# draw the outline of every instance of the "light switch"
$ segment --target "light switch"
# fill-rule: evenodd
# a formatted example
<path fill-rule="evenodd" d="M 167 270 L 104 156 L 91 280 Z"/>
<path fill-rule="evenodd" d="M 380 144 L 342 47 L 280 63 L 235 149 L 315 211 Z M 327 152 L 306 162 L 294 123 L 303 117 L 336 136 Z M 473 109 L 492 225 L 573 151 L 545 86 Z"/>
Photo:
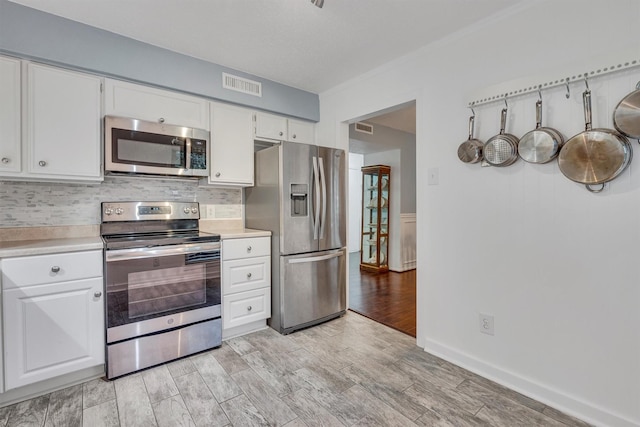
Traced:
<path fill-rule="evenodd" d="M 438 185 L 439 183 L 439 168 L 428 168 L 427 172 L 428 174 L 427 184 L 430 185 Z"/>

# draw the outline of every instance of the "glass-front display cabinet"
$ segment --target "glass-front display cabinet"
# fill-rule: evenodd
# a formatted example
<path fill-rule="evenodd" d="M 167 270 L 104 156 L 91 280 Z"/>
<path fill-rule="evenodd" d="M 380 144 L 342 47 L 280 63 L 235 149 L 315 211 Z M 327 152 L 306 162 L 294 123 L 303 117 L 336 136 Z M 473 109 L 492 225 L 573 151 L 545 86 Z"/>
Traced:
<path fill-rule="evenodd" d="M 361 256 L 360 269 L 373 272 L 384 272 L 388 270 L 389 204 L 390 178 L 390 166 L 382 165 L 362 166 L 362 185 L 363 197 L 361 247 Z"/>

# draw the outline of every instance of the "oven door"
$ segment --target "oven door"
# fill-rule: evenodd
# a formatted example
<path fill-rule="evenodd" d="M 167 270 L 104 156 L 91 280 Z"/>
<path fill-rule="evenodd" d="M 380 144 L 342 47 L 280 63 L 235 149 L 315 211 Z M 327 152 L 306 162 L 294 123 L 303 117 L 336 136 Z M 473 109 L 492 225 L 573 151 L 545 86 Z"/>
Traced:
<path fill-rule="evenodd" d="M 147 334 L 162 331 L 205 320 L 220 317 L 221 308 L 220 257 L 220 242 L 209 242 L 144 248 L 109 250 L 105 250 L 105 271 L 107 344 Z"/>

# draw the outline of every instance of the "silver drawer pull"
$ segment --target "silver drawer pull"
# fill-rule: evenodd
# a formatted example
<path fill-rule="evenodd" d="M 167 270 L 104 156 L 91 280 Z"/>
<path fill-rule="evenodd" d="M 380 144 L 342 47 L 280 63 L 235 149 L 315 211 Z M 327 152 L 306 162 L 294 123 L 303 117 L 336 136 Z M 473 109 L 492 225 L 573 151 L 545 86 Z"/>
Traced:
<path fill-rule="evenodd" d="M 8 164 L 10 161 L 11 160 L 7 157 L 3 157 L 1 161 L 3 162 L 1 163 Z"/>
<path fill-rule="evenodd" d="M 94 295 L 95 298 L 100 298 L 102 296 L 102 292 L 98 291 L 99 292 L 95 292 Z"/>
<path fill-rule="evenodd" d="M 45 167 L 47 164 L 47 162 L 43 160 L 42 160 L 38 162 L 38 165 L 42 167 Z"/>
<path fill-rule="evenodd" d="M 252 275 L 252 273 L 247 273 L 247 279 L 251 279 Z"/>
<path fill-rule="evenodd" d="M 60 271 L 60 267 L 58 266 L 52 266 L 51 268 L 51 272 L 56 273 L 58 273 Z"/>
<path fill-rule="evenodd" d="M 253 247 L 249 246 L 247 248 L 247 252 L 251 252 L 252 248 Z"/>
<path fill-rule="evenodd" d="M 158 119 L 159 123 L 164 123 L 165 121 L 165 119 L 161 117 Z"/>
<path fill-rule="evenodd" d="M 216 172 L 215 175 L 215 177 L 220 177 L 221 175 L 221 173 L 220 172 Z"/>
<path fill-rule="evenodd" d="M 247 309 L 247 311 L 251 311 L 252 310 L 252 306 L 248 306 Z"/>

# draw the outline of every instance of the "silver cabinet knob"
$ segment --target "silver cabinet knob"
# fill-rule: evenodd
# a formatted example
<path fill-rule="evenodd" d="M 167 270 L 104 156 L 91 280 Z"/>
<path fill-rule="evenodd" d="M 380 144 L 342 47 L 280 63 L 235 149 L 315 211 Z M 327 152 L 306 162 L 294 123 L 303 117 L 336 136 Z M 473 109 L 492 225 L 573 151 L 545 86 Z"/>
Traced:
<path fill-rule="evenodd" d="M 1 159 L 2 163 L 6 164 L 10 162 L 10 159 L 8 157 L 4 157 Z"/>
<path fill-rule="evenodd" d="M 161 118 L 158 119 L 159 123 L 164 123 L 165 121 L 165 119 L 161 117 Z"/>
<path fill-rule="evenodd" d="M 220 172 L 216 172 L 215 175 L 215 177 L 220 177 L 221 175 L 221 173 Z"/>
<path fill-rule="evenodd" d="M 102 292 L 98 291 L 99 292 L 95 292 L 94 295 L 95 298 L 100 298 L 102 294 Z"/>
<path fill-rule="evenodd" d="M 283 132 L 281 130 L 279 133 L 279 136 L 283 136 Z"/>
<path fill-rule="evenodd" d="M 252 275 L 252 273 L 247 273 L 247 279 L 251 279 Z"/>
<path fill-rule="evenodd" d="M 294 139 L 296 139 L 296 134 L 293 134 L 292 137 Z"/>
<path fill-rule="evenodd" d="M 51 268 L 51 272 L 56 273 L 58 273 L 60 271 L 60 267 L 58 266 L 52 266 Z"/>
<path fill-rule="evenodd" d="M 191 211 L 189 207 L 185 207 L 184 206 L 183 211 L 185 214 L 189 214 Z"/>
<path fill-rule="evenodd" d="M 249 246 L 247 248 L 247 252 L 251 252 L 252 248 L 253 247 Z"/>
<path fill-rule="evenodd" d="M 192 207 L 191 209 L 191 213 L 196 214 L 198 211 L 199 210 L 195 207 Z"/>
<path fill-rule="evenodd" d="M 38 165 L 42 167 L 45 167 L 47 164 L 47 162 L 42 160 L 38 162 Z"/>
<path fill-rule="evenodd" d="M 116 207 L 115 212 L 118 215 L 122 215 L 124 213 L 124 209 L 122 208 L 117 208 Z"/>
<path fill-rule="evenodd" d="M 252 310 L 252 306 L 248 306 L 247 309 L 247 311 L 251 311 Z"/>

